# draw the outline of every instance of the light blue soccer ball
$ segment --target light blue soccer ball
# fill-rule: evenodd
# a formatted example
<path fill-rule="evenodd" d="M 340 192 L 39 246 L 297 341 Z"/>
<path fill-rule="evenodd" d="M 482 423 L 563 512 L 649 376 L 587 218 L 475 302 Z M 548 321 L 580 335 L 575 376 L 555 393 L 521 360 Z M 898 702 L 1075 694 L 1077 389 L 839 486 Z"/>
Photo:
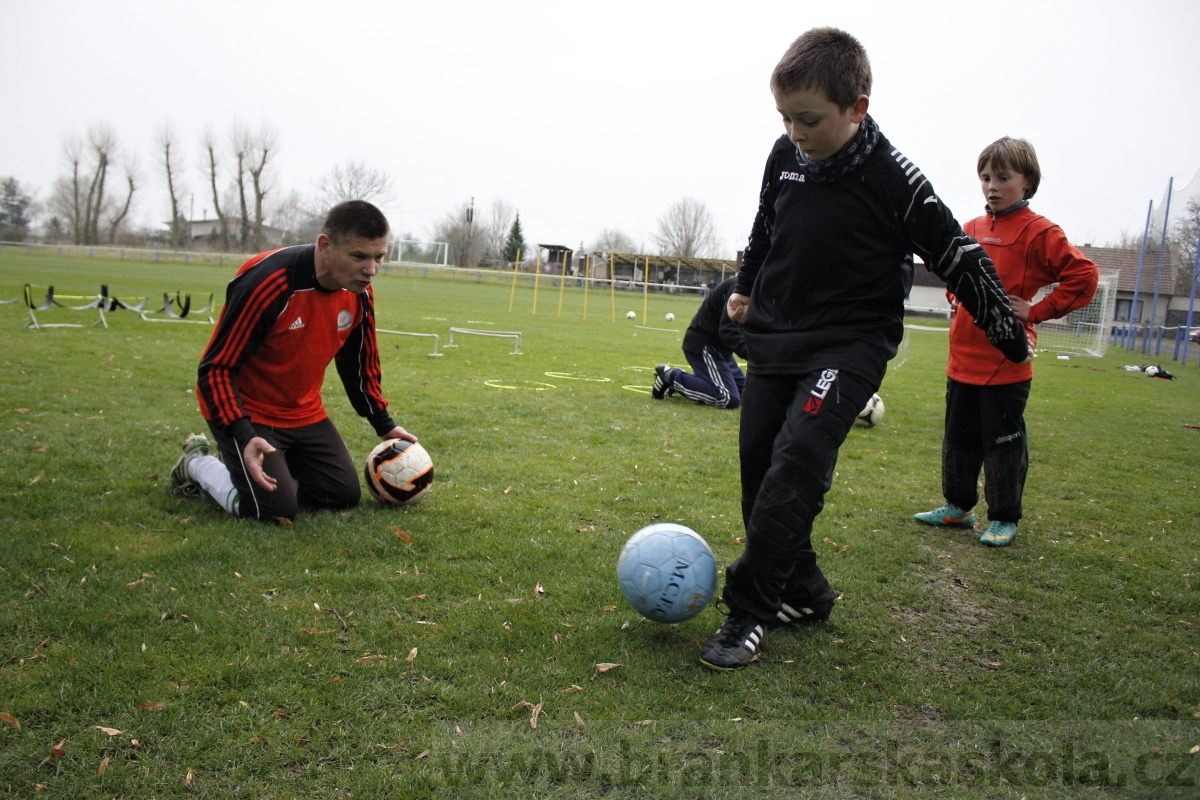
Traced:
<path fill-rule="evenodd" d="M 622 594 L 634 609 L 650 620 L 666 623 L 678 623 L 696 615 L 711 601 L 716 585 L 716 564 L 711 549 L 699 534 L 687 527 L 676 523 L 658 523 L 643 528 L 631 536 L 624 546 L 617 564 L 617 577 Z"/>

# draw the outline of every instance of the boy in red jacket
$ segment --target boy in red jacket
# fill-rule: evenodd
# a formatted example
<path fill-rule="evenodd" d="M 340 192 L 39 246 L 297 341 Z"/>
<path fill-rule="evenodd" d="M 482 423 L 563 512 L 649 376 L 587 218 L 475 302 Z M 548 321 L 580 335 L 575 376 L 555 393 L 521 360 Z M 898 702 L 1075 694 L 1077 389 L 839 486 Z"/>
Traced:
<path fill-rule="evenodd" d="M 945 425 L 942 453 L 942 490 L 947 503 L 939 508 L 914 515 L 918 521 L 935 526 L 974 526 L 979 471 L 983 468 L 990 526 L 979 541 L 997 547 L 1012 544 L 1022 512 L 1022 496 L 1029 460 L 1023 415 L 1031 385 L 1033 364 L 1008 361 L 973 324 L 971 314 L 951 297 L 954 313 L 950 333 Z M 1015 314 L 1023 321 L 1031 341 L 1036 342 L 1035 323 L 1060 318 L 1088 304 L 1097 290 L 1098 268 L 1068 241 L 1061 228 L 1029 209 L 1029 202 L 1039 186 L 1041 176 L 1035 150 L 1026 140 L 1003 137 L 984 149 L 976 165 L 988 213 L 967 223 L 963 230 L 982 244 L 993 261 Z M 1058 285 L 1036 305 L 1031 302 L 1038 290 L 1050 284 Z"/>

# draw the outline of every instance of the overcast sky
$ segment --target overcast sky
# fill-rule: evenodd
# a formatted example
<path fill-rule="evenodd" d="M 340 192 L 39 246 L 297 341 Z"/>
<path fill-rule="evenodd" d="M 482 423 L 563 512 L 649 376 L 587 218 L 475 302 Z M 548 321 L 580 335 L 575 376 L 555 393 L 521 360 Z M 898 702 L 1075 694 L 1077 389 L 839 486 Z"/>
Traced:
<path fill-rule="evenodd" d="M 147 225 L 170 218 L 163 179 L 155 161 L 155 133 L 168 122 L 183 143 L 196 219 L 212 212 L 198 164 L 205 125 L 224 137 L 235 121 L 273 127 L 281 145 L 273 168 L 279 192 L 306 192 L 338 162 L 361 160 L 392 175 L 396 196 L 387 209 L 394 230 L 426 237 L 434 220 L 473 196 L 481 213 L 498 200 L 519 210 L 528 241 L 576 246 L 613 227 L 650 246 L 657 220 L 671 203 L 686 196 L 703 201 L 713 215 L 728 258 L 743 245 L 753 219 L 765 157 L 782 128 L 768 86 L 769 73 L 792 39 L 810 27 L 834 24 L 858 36 L 871 57 L 875 78 L 870 111 L 893 143 L 922 169 L 960 221 L 980 214 L 983 205 L 973 169 L 978 151 L 1002 134 L 1028 138 L 1036 146 L 1045 177 L 1033 207 L 1061 225 L 1075 243 L 1103 244 L 1125 231 L 1141 233 L 1150 199 L 1159 205 L 1169 178 L 1186 185 L 1200 169 L 1200 6 L 1196 0 L 986 2 L 835 2 L 677 2 L 673 0 L 570 2 L 391 1 L 183 2 L 0 0 L 0 81 L 4 122 L 0 127 L 0 176 L 12 175 L 44 201 L 63 167 L 62 140 L 104 121 L 140 160 L 144 191 L 137 196 L 137 222 Z"/>

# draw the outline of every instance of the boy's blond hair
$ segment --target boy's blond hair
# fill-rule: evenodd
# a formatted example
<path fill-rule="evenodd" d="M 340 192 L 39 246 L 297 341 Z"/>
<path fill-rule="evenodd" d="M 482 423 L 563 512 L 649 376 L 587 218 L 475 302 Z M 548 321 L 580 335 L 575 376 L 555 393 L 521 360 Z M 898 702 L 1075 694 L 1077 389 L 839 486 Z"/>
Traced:
<path fill-rule="evenodd" d="M 1007 169 L 1024 175 L 1031 185 L 1024 198 L 1028 200 L 1034 196 L 1040 184 L 1041 177 L 1040 168 L 1035 150 L 1027 140 L 1008 137 L 1002 137 L 986 147 L 981 153 L 977 162 L 977 174 L 981 173 L 990 164 L 993 169 Z"/>
<path fill-rule="evenodd" d="M 843 111 L 853 106 L 859 96 L 870 95 L 872 80 L 870 63 L 865 49 L 855 37 L 839 29 L 826 27 L 810 29 L 792 43 L 772 72 L 771 87 L 786 93 L 801 90 L 820 90 Z"/>

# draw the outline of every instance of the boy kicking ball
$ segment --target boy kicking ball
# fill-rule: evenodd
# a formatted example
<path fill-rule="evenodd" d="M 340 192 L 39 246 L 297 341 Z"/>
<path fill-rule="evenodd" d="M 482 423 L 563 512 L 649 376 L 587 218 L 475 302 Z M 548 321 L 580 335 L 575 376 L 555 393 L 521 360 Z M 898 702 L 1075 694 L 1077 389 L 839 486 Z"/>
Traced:
<path fill-rule="evenodd" d="M 726 621 L 701 651 L 700 662 L 713 669 L 735 669 L 753 662 L 768 628 L 826 620 L 837 596 L 817 565 L 811 542 L 812 525 L 831 486 L 838 450 L 863 407 L 880 386 L 888 359 L 894 356 L 903 334 L 903 303 L 910 276 L 904 265 L 913 251 L 950 287 L 989 341 L 1008 360 L 1018 363 L 1032 359 L 1029 342 L 982 247 L 965 233 L 917 167 L 885 138 L 868 112 L 872 78 L 866 51 L 855 38 L 838 29 L 810 29 L 792 44 L 772 73 L 770 86 L 786 131 L 768 155 L 757 214 L 727 313 L 743 324 L 749 363 L 740 424 L 742 506 L 746 535 L 743 555 L 727 569 L 722 599 L 728 610 Z"/>

